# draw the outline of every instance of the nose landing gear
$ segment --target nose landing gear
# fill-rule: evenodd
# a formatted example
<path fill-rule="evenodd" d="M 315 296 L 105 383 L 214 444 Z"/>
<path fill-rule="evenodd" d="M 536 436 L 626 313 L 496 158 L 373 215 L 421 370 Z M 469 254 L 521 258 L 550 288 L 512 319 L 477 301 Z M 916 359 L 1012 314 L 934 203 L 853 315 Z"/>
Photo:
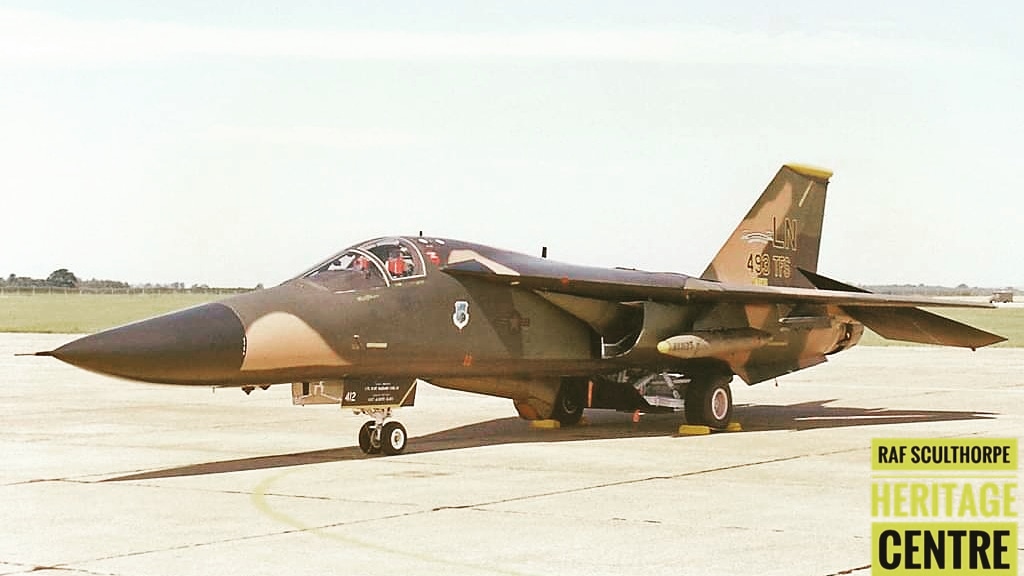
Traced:
<path fill-rule="evenodd" d="M 358 436 L 359 447 L 365 454 L 374 454 L 397 455 L 402 453 L 406 448 L 408 439 L 407 432 L 403 425 L 396 421 L 385 422 L 391 415 L 391 408 L 381 409 L 362 410 L 358 412 L 375 418 L 366 422 L 360 429 Z"/>

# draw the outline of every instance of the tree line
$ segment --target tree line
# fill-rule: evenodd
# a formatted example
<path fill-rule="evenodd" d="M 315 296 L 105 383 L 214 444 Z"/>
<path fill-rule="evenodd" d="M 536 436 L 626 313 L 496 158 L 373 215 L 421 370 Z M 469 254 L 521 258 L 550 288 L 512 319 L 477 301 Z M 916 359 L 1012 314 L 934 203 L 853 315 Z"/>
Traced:
<path fill-rule="evenodd" d="M 46 288 L 50 287 L 61 288 L 95 288 L 99 289 L 120 288 L 129 288 L 128 283 L 110 280 L 81 280 L 72 272 L 66 268 L 60 268 L 52 272 L 44 279 L 21 276 L 12 273 L 4 279 L 0 278 L 0 286 L 14 288 Z"/>
<path fill-rule="evenodd" d="M 44 279 L 21 276 L 11 273 L 6 278 L 0 277 L 0 288 L 48 288 L 79 289 L 92 291 L 125 290 L 133 287 L 126 282 L 113 280 L 95 279 L 80 279 L 72 272 L 64 267 L 52 272 Z M 152 289 L 183 290 L 189 289 L 181 281 L 163 284 L 147 283 L 135 286 L 134 288 Z M 195 284 L 190 289 L 195 290 L 208 290 L 210 286 L 203 284 Z M 261 284 L 256 288 L 262 288 Z"/>

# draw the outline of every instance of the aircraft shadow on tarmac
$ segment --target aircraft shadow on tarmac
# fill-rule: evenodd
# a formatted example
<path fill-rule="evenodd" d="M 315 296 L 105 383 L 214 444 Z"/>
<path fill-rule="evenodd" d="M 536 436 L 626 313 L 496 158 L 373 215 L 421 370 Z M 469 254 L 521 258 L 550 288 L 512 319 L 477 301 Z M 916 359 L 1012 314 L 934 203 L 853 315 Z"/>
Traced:
<path fill-rule="evenodd" d="M 523 443 L 562 442 L 606 439 L 678 436 L 678 427 L 685 422 L 681 414 L 647 414 L 637 425 L 625 414 L 603 411 L 587 413 L 587 425 L 558 429 L 533 429 L 524 421 L 515 417 L 497 419 L 454 428 L 411 439 L 406 454 L 426 453 L 477 447 Z M 930 422 L 980 420 L 994 418 L 995 414 L 964 411 L 904 410 L 826 406 L 835 400 L 825 400 L 788 405 L 736 405 L 734 420 L 740 422 L 745 432 L 780 430 L 796 431 L 826 428 Z M 256 470 L 374 458 L 363 454 L 357 446 L 273 455 L 202 463 L 108 478 L 104 482 L 142 480 Z"/>

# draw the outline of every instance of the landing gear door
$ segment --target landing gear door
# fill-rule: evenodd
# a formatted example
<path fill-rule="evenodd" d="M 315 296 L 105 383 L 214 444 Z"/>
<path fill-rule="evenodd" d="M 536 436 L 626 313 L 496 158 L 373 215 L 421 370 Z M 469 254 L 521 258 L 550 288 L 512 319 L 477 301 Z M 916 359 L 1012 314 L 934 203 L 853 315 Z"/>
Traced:
<path fill-rule="evenodd" d="M 417 379 L 380 381 L 376 380 L 351 380 L 292 383 L 293 404 L 298 405 L 321 404 L 336 404 L 344 408 L 359 410 L 394 408 L 414 405 Z"/>
<path fill-rule="evenodd" d="M 417 380 L 407 380 L 374 381 L 358 380 L 345 380 L 345 393 L 340 404 L 344 408 L 360 409 L 383 408 L 395 408 L 403 406 L 410 406 L 414 404 Z"/>

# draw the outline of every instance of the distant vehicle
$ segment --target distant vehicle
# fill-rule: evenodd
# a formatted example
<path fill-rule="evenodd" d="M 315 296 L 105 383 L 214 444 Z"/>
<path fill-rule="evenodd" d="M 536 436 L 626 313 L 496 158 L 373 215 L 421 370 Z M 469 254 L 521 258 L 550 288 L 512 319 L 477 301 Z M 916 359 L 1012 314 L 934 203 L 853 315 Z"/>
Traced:
<path fill-rule="evenodd" d="M 1014 292 L 1011 290 L 1001 290 L 999 291 L 995 291 L 990 298 L 989 303 L 1012 303 L 1013 301 Z"/>
<path fill-rule="evenodd" d="M 637 411 L 684 410 L 688 423 L 726 429 L 733 411 L 730 382 L 735 374 L 750 385 L 825 362 L 827 356 L 855 346 L 866 326 L 886 338 L 977 349 L 1005 338 L 917 308 L 921 306 L 988 307 L 992 304 L 873 294 L 816 273 L 829 170 L 787 164 L 780 170 L 701 276 L 576 266 L 456 240 L 420 236 L 379 238 L 352 246 L 284 284 L 91 335 L 38 355 L 53 357 L 93 371 L 143 381 L 185 385 L 237 386 L 244 390 L 291 382 L 294 404 L 332 403 L 373 417 L 359 431 L 359 446 L 367 453 L 399 454 L 406 448 L 406 429 L 391 419 L 393 409 L 413 404 L 417 378 L 439 386 L 511 399 L 523 419 L 553 419 L 566 426 L 578 423 L 585 407 Z M 659 249 L 686 247 L 679 235 L 688 224 L 680 217 L 677 230 L 666 231 Z"/>

